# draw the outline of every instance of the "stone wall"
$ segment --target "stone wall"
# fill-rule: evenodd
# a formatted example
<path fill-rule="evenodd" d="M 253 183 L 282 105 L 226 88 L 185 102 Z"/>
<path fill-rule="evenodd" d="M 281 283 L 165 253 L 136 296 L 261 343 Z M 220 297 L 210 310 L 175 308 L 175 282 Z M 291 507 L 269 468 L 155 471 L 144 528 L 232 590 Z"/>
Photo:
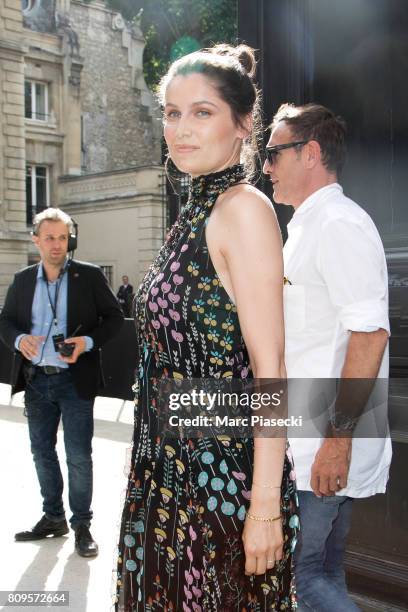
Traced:
<path fill-rule="evenodd" d="M 17 0 L 1 0 L 0 5 L 0 263 L 0 308 L 3 303 L 6 291 L 15 271 L 25 265 L 27 260 L 27 244 L 25 198 L 25 149 L 24 126 L 24 54 L 21 3 Z"/>
<path fill-rule="evenodd" d="M 126 270 L 134 284 L 138 282 L 162 242 L 164 229 L 161 154 L 161 128 L 157 106 L 143 79 L 143 58 L 144 42 L 139 26 L 125 23 L 121 15 L 110 10 L 99 0 L 43 0 L 22 14 L 21 0 L 0 0 L 0 309 L 14 273 L 38 256 L 30 240 L 26 219 L 25 163 L 46 165 L 48 169 L 50 204 L 65 207 L 78 217 L 81 235 L 78 255 L 101 265 L 114 266 L 114 284 Z M 49 100 L 49 116 L 46 122 L 24 117 L 24 77 L 47 83 Z M 101 241 L 100 236 L 109 237 L 107 242 Z"/>
<path fill-rule="evenodd" d="M 136 289 L 164 240 L 165 222 L 164 214 L 165 180 L 163 166 L 148 166 L 78 177 L 65 177 L 60 179 L 60 207 L 73 217 L 79 226 L 78 250 L 75 254 L 76 258 L 112 268 L 112 286 L 117 290 L 123 274 L 127 274 Z"/>
<path fill-rule="evenodd" d="M 84 65 L 81 75 L 81 100 L 84 148 L 82 170 L 86 173 L 102 172 L 152 163 L 160 163 L 160 131 L 157 111 L 152 106 L 152 99 L 143 80 L 142 67 L 142 57 L 144 41 L 139 28 L 130 28 L 119 15 L 107 9 L 104 4 L 94 1 L 90 3 L 71 0 L 69 14 L 72 27 L 78 35 L 80 47 L 80 55 L 84 60 Z"/>

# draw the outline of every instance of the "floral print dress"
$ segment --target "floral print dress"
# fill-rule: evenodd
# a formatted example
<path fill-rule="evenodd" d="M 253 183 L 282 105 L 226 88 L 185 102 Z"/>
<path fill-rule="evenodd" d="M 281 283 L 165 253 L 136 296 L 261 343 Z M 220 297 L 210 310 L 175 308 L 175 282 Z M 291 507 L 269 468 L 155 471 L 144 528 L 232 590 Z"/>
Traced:
<path fill-rule="evenodd" d="M 286 454 L 282 484 L 282 508 L 284 539 L 284 557 L 274 568 L 261 576 L 245 576 L 245 558 L 241 537 L 250 496 L 253 458 L 253 439 L 222 436 L 189 439 L 159 435 L 157 416 L 158 381 L 164 378 L 216 378 L 228 376 L 244 379 L 251 377 L 248 353 L 241 333 L 236 309 L 222 285 L 210 258 L 205 236 L 205 227 L 217 197 L 231 186 L 244 179 L 243 167 L 238 165 L 221 172 L 193 179 L 189 199 L 141 285 L 137 296 L 136 313 L 141 355 L 135 412 L 135 428 L 129 477 L 121 524 L 118 558 L 115 609 L 125 611 L 217 612 L 283 610 L 294 610 L 296 606 L 292 568 L 292 556 L 298 524 L 295 478 L 289 448 Z"/>

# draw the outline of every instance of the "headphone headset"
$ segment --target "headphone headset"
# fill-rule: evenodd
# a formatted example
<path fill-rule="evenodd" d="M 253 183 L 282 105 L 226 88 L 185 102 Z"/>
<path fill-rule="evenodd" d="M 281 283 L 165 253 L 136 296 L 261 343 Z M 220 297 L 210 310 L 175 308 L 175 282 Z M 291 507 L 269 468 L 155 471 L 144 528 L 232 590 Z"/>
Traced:
<path fill-rule="evenodd" d="M 70 231 L 68 237 L 68 244 L 67 251 L 72 253 L 72 252 L 76 250 L 78 245 L 78 224 L 71 218 L 72 225 L 74 229 Z M 31 234 L 35 236 L 38 236 L 38 226 L 35 225 Z"/>
<path fill-rule="evenodd" d="M 78 245 L 78 224 L 71 218 L 72 223 L 74 230 L 69 233 L 68 240 L 68 252 L 72 252 L 76 250 Z"/>

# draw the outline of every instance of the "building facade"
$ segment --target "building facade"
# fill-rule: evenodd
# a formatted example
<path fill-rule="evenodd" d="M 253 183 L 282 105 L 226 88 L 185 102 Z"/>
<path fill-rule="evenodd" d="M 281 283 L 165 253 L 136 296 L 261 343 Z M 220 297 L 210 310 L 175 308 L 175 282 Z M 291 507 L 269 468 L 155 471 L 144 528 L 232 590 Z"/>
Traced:
<path fill-rule="evenodd" d="M 76 256 L 103 266 L 114 286 L 118 285 L 122 274 L 127 274 L 136 285 L 162 240 L 164 229 L 163 171 L 161 165 L 160 123 L 157 105 L 143 78 L 143 60 L 144 40 L 137 22 L 130 24 L 100 1 L 60 0 L 4 0 L 0 7 L 0 76 L 1 98 L 0 123 L 0 239 L 0 305 L 14 271 L 36 260 L 37 255 L 31 244 L 28 232 L 35 214 L 48 206 L 59 206 L 75 217 L 80 233 L 79 247 Z"/>
<path fill-rule="evenodd" d="M 16 269 L 21 268 L 27 261 L 26 213 L 25 208 L 25 131 L 24 108 L 24 58 L 27 48 L 24 43 L 21 4 L 13 0 L 5 0 L 0 5 L 0 303 L 4 294 L 4 290 Z"/>

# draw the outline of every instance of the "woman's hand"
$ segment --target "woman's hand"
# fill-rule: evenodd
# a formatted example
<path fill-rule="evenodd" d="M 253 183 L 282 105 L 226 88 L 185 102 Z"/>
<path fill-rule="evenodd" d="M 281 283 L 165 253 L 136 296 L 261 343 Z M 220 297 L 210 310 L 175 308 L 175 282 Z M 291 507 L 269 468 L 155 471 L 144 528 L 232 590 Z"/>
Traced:
<path fill-rule="evenodd" d="M 274 566 L 275 562 L 281 560 L 283 555 L 283 541 L 282 520 L 280 519 L 270 522 L 257 521 L 247 517 L 245 523 L 242 537 L 243 541 L 246 559 L 245 566 L 245 571 L 247 575 L 254 574 L 258 575 L 263 573 Z M 279 516 L 281 511 L 280 504 L 280 491 L 260 491 L 253 488 L 250 508 L 248 510 L 248 514 L 258 517 L 270 518 Z"/>
<path fill-rule="evenodd" d="M 261 522 L 246 518 L 243 534 L 243 541 L 246 559 L 245 564 L 245 573 L 249 575 L 253 574 L 260 575 L 273 568 L 275 562 L 281 560 L 283 555 L 283 542 L 282 521 L 281 519 L 271 522 Z"/>

